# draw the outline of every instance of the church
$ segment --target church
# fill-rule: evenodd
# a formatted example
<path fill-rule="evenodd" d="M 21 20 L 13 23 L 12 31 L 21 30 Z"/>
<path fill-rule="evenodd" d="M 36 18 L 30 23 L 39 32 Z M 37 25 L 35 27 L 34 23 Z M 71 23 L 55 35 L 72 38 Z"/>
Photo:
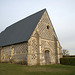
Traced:
<path fill-rule="evenodd" d="M 50 19 L 49 17 L 46 9 L 44 9 L 31 15 L 13 24 L 8 27 L 3 31 L 0 34 L 0 62 L 7 62 L 11 63 L 10 62 L 14 63 L 25 62 L 27 66 L 28 65 L 43 65 L 56 64 L 60 64 L 60 58 L 62 58 L 62 48 L 56 34 Z"/>

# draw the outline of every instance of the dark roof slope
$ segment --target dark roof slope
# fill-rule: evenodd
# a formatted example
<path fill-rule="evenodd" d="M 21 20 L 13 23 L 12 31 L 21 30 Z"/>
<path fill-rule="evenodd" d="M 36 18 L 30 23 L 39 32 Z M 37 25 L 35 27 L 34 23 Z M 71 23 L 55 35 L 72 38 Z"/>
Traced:
<path fill-rule="evenodd" d="M 11 45 L 14 44 L 23 42 L 28 41 L 30 37 L 36 26 L 41 18 L 43 14 L 46 10 L 47 9 L 44 9 L 40 11 L 30 16 L 29 16 L 26 18 L 8 27 L 2 32 L 0 34 L 0 47 L 3 46 Z"/>

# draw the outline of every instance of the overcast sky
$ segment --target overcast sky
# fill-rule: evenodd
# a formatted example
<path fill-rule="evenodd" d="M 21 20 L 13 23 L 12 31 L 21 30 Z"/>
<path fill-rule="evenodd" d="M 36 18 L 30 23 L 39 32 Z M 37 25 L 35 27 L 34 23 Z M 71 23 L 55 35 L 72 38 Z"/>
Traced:
<path fill-rule="evenodd" d="M 61 45 L 63 49 L 65 49 L 69 50 L 69 51 L 71 55 L 74 54 L 75 54 L 75 0 L 0 0 L 0 32 L 4 30 L 5 28 L 14 23 L 34 13 L 45 8 L 46 8 L 48 13 L 53 25 L 59 40 Z"/>

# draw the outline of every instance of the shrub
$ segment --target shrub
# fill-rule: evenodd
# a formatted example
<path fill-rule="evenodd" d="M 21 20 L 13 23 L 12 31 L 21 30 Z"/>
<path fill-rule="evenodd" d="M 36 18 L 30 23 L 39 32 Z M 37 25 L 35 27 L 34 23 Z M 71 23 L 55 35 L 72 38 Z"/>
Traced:
<path fill-rule="evenodd" d="M 71 65 L 75 66 L 75 58 L 71 57 L 64 57 L 66 58 L 61 58 L 60 60 L 60 64 L 67 65 Z"/>
<path fill-rule="evenodd" d="M 10 59 L 10 63 L 14 63 L 15 62 L 14 59 Z"/>
<path fill-rule="evenodd" d="M 15 64 L 27 65 L 27 61 L 23 61 L 25 60 L 21 61 L 15 62 Z"/>
<path fill-rule="evenodd" d="M 27 61 L 24 61 L 24 60 L 19 63 L 22 65 L 27 65 Z"/>

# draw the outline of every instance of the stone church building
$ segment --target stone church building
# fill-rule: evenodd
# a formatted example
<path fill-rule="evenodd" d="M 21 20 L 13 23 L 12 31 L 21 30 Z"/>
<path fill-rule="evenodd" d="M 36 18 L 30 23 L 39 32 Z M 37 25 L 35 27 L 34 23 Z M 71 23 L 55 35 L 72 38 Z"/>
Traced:
<path fill-rule="evenodd" d="M 59 42 L 56 34 L 53 27 L 50 19 L 46 10 L 47 9 L 44 9 L 40 11 L 27 17 L 23 19 L 18 22 L 17 22 L 10 26 L 5 29 L 5 30 L 0 33 L 0 62 L 10 62 L 12 59 L 13 61 L 18 63 L 19 62 L 25 61 L 27 64 L 28 65 L 41 65 L 52 64 L 56 64 L 60 63 L 60 58 L 62 58 L 62 48 Z"/>

